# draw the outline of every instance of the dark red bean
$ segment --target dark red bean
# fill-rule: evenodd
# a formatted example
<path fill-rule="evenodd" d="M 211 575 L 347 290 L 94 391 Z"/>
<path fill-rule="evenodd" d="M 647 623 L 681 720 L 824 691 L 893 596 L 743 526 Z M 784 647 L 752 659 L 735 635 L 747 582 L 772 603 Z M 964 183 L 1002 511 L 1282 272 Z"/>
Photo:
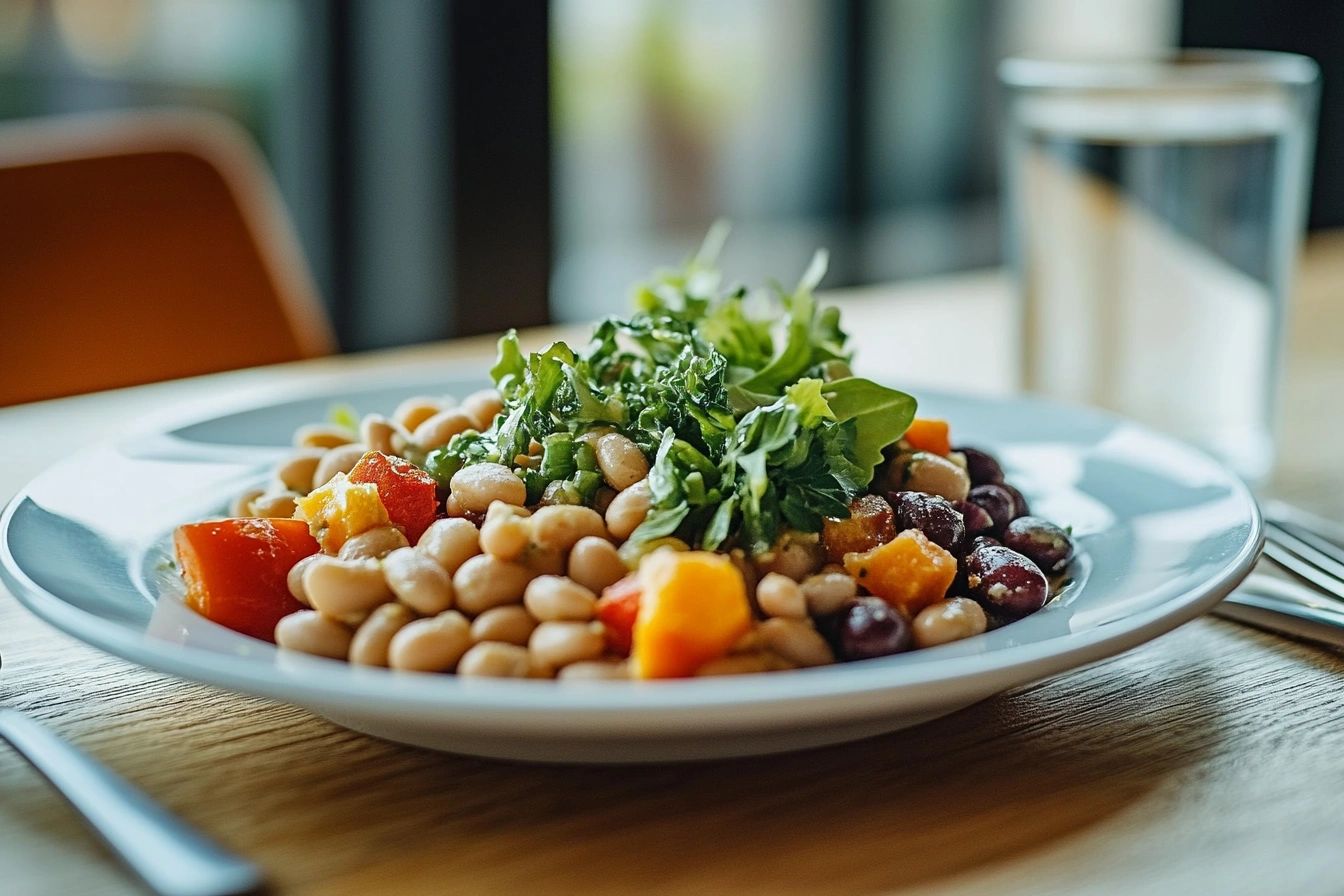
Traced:
<path fill-rule="evenodd" d="M 1026 499 L 1020 491 L 1014 486 L 1004 481 L 1001 486 L 1010 493 L 1014 499 L 1015 504 L 1014 519 L 1024 516 L 1030 515 L 1030 507 Z"/>
<path fill-rule="evenodd" d="M 888 499 L 894 512 L 896 530 L 919 529 L 932 542 L 955 554 L 960 553 L 966 536 L 966 528 L 962 515 L 943 497 L 913 491 L 892 492 Z"/>
<path fill-rule="evenodd" d="M 997 460 L 989 453 L 979 449 L 968 447 L 959 447 L 952 450 L 962 453 L 966 457 L 967 465 L 967 471 L 973 486 L 991 483 L 1000 483 L 1004 481 L 1003 471 Z"/>
<path fill-rule="evenodd" d="M 967 537 L 971 537 L 992 531 L 994 527 L 994 520 L 985 509 L 968 501 L 957 501 L 952 503 L 953 508 L 962 515 Z"/>
<path fill-rule="evenodd" d="M 967 583 L 967 570 L 966 558 L 977 549 L 983 546 L 1000 546 L 1001 542 L 991 536 L 981 535 L 968 540 L 964 546 L 964 554 L 959 560 L 957 574 L 952 585 L 949 589 L 949 594 L 960 596 L 971 596 L 971 591 Z"/>
<path fill-rule="evenodd" d="M 913 645 L 912 633 L 909 624 L 902 615 L 877 597 L 863 596 L 855 599 L 839 611 L 835 636 L 837 651 L 844 660 L 866 659 L 891 655 L 909 650 Z"/>
<path fill-rule="evenodd" d="M 1001 484 L 985 484 L 972 488 L 967 497 L 967 501 L 982 508 L 992 519 L 994 532 L 1001 531 L 1016 515 L 1016 501 L 1010 492 Z"/>
<path fill-rule="evenodd" d="M 1067 531 L 1048 521 L 1034 516 L 1023 516 L 1013 520 L 1003 531 L 1003 542 L 1005 546 L 1026 556 L 1047 573 L 1059 572 L 1067 566 L 1074 553 L 1074 547 Z"/>
<path fill-rule="evenodd" d="M 1044 574 L 1029 558 L 1004 546 L 985 545 L 976 549 L 965 558 L 966 580 L 970 595 L 988 609 L 992 609 L 1009 618 L 1020 618 L 1039 610 L 1048 598 L 1048 583 Z"/>
<path fill-rule="evenodd" d="M 975 537 L 969 544 L 967 553 L 983 546 L 1001 546 L 1002 542 L 992 536 L 984 535 Z"/>

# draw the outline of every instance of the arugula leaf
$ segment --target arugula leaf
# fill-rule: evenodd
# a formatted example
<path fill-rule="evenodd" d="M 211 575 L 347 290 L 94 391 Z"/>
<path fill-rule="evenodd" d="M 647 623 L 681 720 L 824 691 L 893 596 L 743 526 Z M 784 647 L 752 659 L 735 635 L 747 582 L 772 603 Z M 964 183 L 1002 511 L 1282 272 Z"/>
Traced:
<path fill-rule="evenodd" d="M 739 378 L 749 378 L 753 373 L 769 364 L 774 353 L 770 321 L 766 319 L 751 319 L 744 309 L 745 291 L 741 290 L 709 308 L 698 326 L 700 334 L 727 359 L 733 375 Z"/>
<path fill-rule="evenodd" d="M 821 391 L 835 417 L 842 421 L 853 421 L 855 425 L 855 442 L 852 453 L 855 462 L 863 472 L 858 485 L 865 488 L 871 480 L 873 470 L 883 459 L 881 450 L 901 437 L 914 419 L 918 403 L 913 397 L 903 392 L 885 387 L 864 378 L 850 377 L 822 384 Z"/>
<path fill-rule="evenodd" d="M 743 389 L 754 392 L 777 394 L 788 384 L 794 381 L 810 366 L 812 353 L 811 335 L 815 311 L 815 301 L 810 293 L 805 292 L 794 295 L 787 303 L 789 315 L 786 343 L 782 351 L 764 368 L 740 384 Z"/>
<path fill-rule="evenodd" d="M 489 373 L 497 388 L 504 395 L 512 394 L 516 387 L 522 384 L 526 371 L 526 360 L 521 351 L 516 330 L 511 329 L 498 341 L 497 358 L 496 362 L 491 368 Z"/>
<path fill-rule="evenodd" d="M 699 250 L 685 262 L 681 269 L 660 269 L 655 271 L 650 282 L 636 286 L 633 302 L 636 308 L 646 313 L 689 321 L 696 320 L 704 316 L 718 288 L 720 277 L 715 265 L 731 228 L 726 220 L 720 219 L 711 226 Z"/>
<path fill-rule="evenodd" d="M 800 409 L 802 426 L 812 427 L 818 419 L 837 419 L 822 392 L 823 382 L 818 379 L 805 378 L 785 389 L 785 397 Z"/>
<path fill-rule="evenodd" d="M 764 367 L 738 385 L 749 392 L 778 395 L 787 386 L 809 371 L 832 361 L 848 361 L 851 356 L 844 350 L 845 335 L 839 327 L 839 311 L 832 307 L 819 310 L 812 292 L 825 273 L 829 255 L 820 249 L 813 258 L 793 294 L 783 298 L 789 315 L 784 348 Z"/>

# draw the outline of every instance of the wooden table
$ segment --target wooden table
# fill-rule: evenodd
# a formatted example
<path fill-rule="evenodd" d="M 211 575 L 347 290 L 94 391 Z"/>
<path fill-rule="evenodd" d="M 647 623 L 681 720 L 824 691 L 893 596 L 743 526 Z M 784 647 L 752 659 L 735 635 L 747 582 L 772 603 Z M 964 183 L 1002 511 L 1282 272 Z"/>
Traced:
<path fill-rule="evenodd" d="M 374 740 L 286 706 L 181 682 L 100 654 L 51 629 L 0 593 L 0 704 L 27 710 L 214 836 L 264 865 L 277 893 L 866 893 L 1067 894 L 1338 893 L 1344 888 L 1344 664 L 1338 655 L 1206 617 L 1117 658 L 995 698 L 919 728 L 850 745 L 770 758 L 646 768 L 574 768 L 519 765 L 439 754 Z M 216 394 L 253 392 L 329 374 L 488 356 L 490 340 L 471 341 L 231 374 L 0 410 L 0 501 L 57 456 L 134 424 L 139 416 Z M 1344 279 L 1344 236 L 1314 240 L 1307 257 L 1293 333 L 1278 494 L 1344 517 L 1344 471 L 1335 448 L 1344 438 L 1344 308 L 1334 294 Z M 1003 275 L 988 273 L 843 296 L 848 322 L 872 371 L 912 381 L 981 389 L 1011 380 L 1006 351 L 946 370 L 935 347 L 883 346 L 893 328 L 930 333 L 969 322 L 992 333 L 1010 322 Z M 141 893 L 45 784 L 11 753 L 0 749 L 0 894 Z"/>

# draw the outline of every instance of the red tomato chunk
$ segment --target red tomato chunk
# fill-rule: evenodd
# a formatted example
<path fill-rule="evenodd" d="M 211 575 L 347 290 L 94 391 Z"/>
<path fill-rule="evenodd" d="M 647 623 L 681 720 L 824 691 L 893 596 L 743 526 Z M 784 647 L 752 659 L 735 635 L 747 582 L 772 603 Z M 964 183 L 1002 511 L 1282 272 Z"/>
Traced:
<path fill-rule="evenodd" d="M 638 615 L 642 588 L 637 575 L 632 573 L 604 590 L 596 605 L 596 617 L 605 626 L 607 646 L 612 653 L 622 656 L 628 656 L 632 646 L 634 625 Z"/>
<path fill-rule="evenodd" d="M 374 483 L 392 524 L 400 527 L 411 544 L 415 544 L 438 515 L 437 485 L 433 478 L 405 459 L 389 457 L 379 452 L 367 452 L 348 475 L 350 482 Z"/>
<path fill-rule="evenodd" d="M 271 642 L 279 619 L 304 608 L 288 591 L 287 575 L 296 562 L 320 549 L 302 520 L 245 518 L 219 520 L 183 525 L 174 534 L 175 553 L 188 590 L 186 603 L 200 615 L 237 632 Z"/>

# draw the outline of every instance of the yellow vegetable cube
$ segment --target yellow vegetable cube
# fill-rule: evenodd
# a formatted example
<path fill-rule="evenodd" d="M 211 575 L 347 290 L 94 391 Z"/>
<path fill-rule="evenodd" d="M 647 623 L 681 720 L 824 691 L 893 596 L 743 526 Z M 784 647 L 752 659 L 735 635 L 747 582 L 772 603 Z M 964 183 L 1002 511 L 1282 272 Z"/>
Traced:
<path fill-rule="evenodd" d="M 691 676 L 702 665 L 725 654 L 751 627 L 752 617 L 743 576 L 726 555 L 702 551 L 680 552 L 659 549 L 641 559 L 638 575 L 642 593 L 634 626 L 631 660 L 635 676 L 642 678 L 666 678 Z"/>
<path fill-rule="evenodd" d="M 349 538 L 374 528 L 389 525 L 389 518 L 375 483 L 356 483 L 349 481 L 345 474 L 339 473 L 326 484 L 304 497 L 297 499 L 295 517 L 308 522 L 311 533 L 327 554 L 336 553 Z"/>

